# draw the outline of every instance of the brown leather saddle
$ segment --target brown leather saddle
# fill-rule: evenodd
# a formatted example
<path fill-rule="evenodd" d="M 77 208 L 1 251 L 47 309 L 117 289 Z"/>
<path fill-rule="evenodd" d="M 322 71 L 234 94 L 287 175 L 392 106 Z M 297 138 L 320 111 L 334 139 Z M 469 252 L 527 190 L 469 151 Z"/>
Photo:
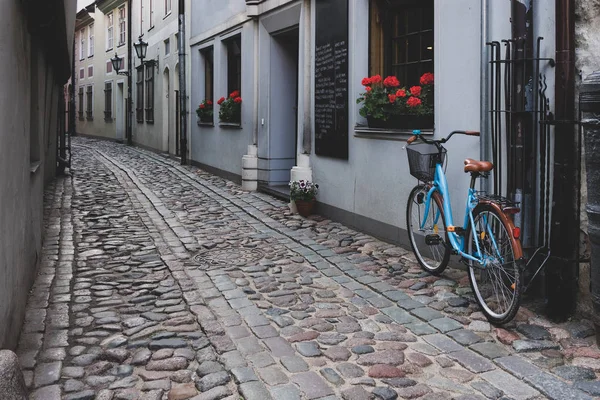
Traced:
<path fill-rule="evenodd" d="M 464 170 L 466 172 L 478 172 L 478 173 L 491 171 L 495 167 L 492 163 L 488 161 L 480 161 L 467 158 L 464 162 L 465 165 Z"/>

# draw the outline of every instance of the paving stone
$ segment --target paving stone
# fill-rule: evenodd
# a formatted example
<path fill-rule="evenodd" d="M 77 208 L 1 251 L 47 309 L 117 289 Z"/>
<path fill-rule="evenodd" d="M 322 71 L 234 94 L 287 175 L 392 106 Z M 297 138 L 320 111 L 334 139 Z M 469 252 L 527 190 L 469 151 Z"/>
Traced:
<path fill-rule="evenodd" d="M 255 381 L 259 380 L 255 374 L 253 369 L 248 367 L 239 367 L 237 368 L 233 368 L 231 371 L 232 374 L 236 383 L 239 384 L 247 382 Z"/>
<path fill-rule="evenodd" d="M 202 377 L 209 374 L 222 371 L 223 370 L 223 366 L 219 362 L 213 361 L 206 361 L 202 363 L 201 363 L 196 370 L 197 373 L 199 377 Z"/>
<path fill-rule="evenodd" d="M 414 323 L 403 325 L 414 334 L 419 336 L 433 334 L 437 333 L 437 330 L 432 327 L 429 324 L 420 322 L 415 322 L 417 323 Z"/>
<path fill-rule="evenodd" d="M 184 369 L 187 366 L 188 362 L 185 358 L 181 357 L 174 357 L 166 359 L 160 360 L 155 360 L 149 361 L 146 365 L 146 369 L 150 371 L 175 371 L 180 369 Z"/>
<path fill-rule="evenodd" d="M 81 391 L 76 393 L 72 393 L 68 395 L 63 397 L 64 400 L 93 400 L 99 397 L 96 397 L 96 393 L 92 390 L 84 390 L 86 391 Z"/>
<path fill-rule="evenodd" d="M 297 387 L 292 384 L 278 386 L 270 389 L 272 396 L 274 400 L 301 400 L 301 395 L 300 391 Z"/>
<path fill-rule="evenodd" d="M 410 399 L 420 397 L 432 392 L 432 389 L 427 386 L 423 384 L 417 384 L 417 385 L 396 389 L 400 397 Z"/>
<path fill-rule="evenodd" d="M 327 367 L 320 370 L 321 375 L 328 381 L 331 383 L 336 386 L 340 386 L 341 385 L 345 382 L 340 375 L 331 368 Z"/>
<path fill-rule="evenodd" d="M 183 384 L 177 385 L 172 385 L 170 390 L 168 394 L 168 400 L 181 400 L 190 398 L 197 395 L 198 391 L 193 383 L 187 383 Z"/>
<path fill-rule="evenodd" d="M 273 398 L 270 393 L 262 382 L 247 382 L 239 385 L 239 393 L 243 396 L 244 400 L 272 400 Z"/>
<path fill-rule="evenodd" d="M 275 365 L 259 369 L 258 368 L 258 373 L 261 377 L 262 381 L 268 385 L 273 386 L 288 383 L 289 380 L 287 376 L 282 370 L 279 366 Z"/>
<path fill-rule="evenodd" d="M 229 374 L 225 371 L 221 371 L 219 372 L 215 372 L 207 375 L 199 379 L 196 383 L 197 388 L 202 392 L 205 392 L 215 387 L 220 386 L 227 384 L 230 380 Z"/>
<path fill-rule="evenodd" d="M 151 341 L 148 346 L 150 350 L 156 350 L 166 348 L 172 349 L 177 348 L 183 348 L 187 346 L 187 344 L 185 340 L 178 338 L 172 338 L 168 339 L 164 339 Z"/>
<path fill-rule="evenodd" d="M 496 358 L 508 356 L 510 353 L 506 348 L 495 343 L 485 342 L 481 343 L 477 343 L 469 347 L 483 356 L 490 359 L 496 359 Z"/>
<path fill-rule="evenodd" d="M 149 361 L 151 356 L 152 356 L 152 352 L 146 348 L 142 348 L 142 349 L 137 350 L 133 355 L 131 362 L 132 365 L 144 365 Z"/>
<path fill-rule="evenodd" d="M 600 381 L 596 380 L 597 381 L 582 381 L 574 383 L 573 387 L 593 396 L 598 397 L 600 396 Z"/>
<path fill-rule="evenodd" d="M 464 348 L 453 340 L 444 335 L 438 334 L 423 336 L 423 339 L 428 343 L 437 348 L 443 352 L 453 352 L 463 350 Z"/>
<path fill-rule="evenodd" d="M 505 372 L 500 370 L 495 370 L 493 371 L 486 372 L 480 375 L 483 379 L 496 389 L 498 392 L 503 393 L 517 400 L 520 399 L 527 399 L 539 395 L 539 392 L 520 380 Z M 485 390 L 489 391 L 491 390 L 487 389 Z"/>
<path fill-rule="evenodd" d="M 275 337 L 271 338 L 268 338 L 263 341 L 271 351 L 273 356 L 278 357 L 294 355 L 294 350 L 289 343 L 284 339 L 280 337 Z"/>
<path fill-rule="evenodd" d="M 387 364 L 395 366 L 400 365 L 404 363 L 404 352 L 397 350 L 391 350 L 387 351 L 379 351 L 374 353 L 362 355 L 359 357 L 358 362 L 359 365 L 365 365 L 370 366 L 378 364 Z"/>
<path fill-rule="evenodd" d="M 441 332 L 444 333 L 463 328 L 463 325 L 453 319 L 448 318 L 444 317 L 442 318 L 436 319 L 429 321 L 432 326 Z"/>
<path fill-rule="evenodd" d="M 359 386 L 356 386 L 349 389 L 343 390 L 341 393 L 343 400 L 370 400 L 375 398 L 374 396 L 363 388 Z"/>
<path fill-rule="evenodd" d="M 376 364 L 369 368 L 368 375 L 373 378 L 379 378 L 377 379 L 386 378 L 395 378 L 403 377 L 407 374 L 400 369 L 391 365 L 383 364 Z"/>
<path fill-rule="evenodd" d="M 61 390 L 59 385 L 49 385 L 51 386 L 46 386 L 33 391 L 28 399 L 35 400 L 61 400 Z"/>
<path fill-rule="evenodd" d="M 592 380 L 596 379 L 596 374 L 592 369 L 588 368 L 581 367 L 569 365 L 563 365 L 552 369 L 553 373 L 566 380 L 574 381 L 587 380 Z"/>
<path fill-rule="evenodd" d="M 570 322 L 565 325 L 565 329 L 569 332 L 572 337 L 577 338 L 584 338 L 595 335 L 595 330 L 592 324 L 584 322 L 576 321 L 574 322 Z"/>
<path fill-rule="evenodd" d="M 62 364 L 59 360 L 58 362 L 42 363 L 38 364 L 35 369 L 34 376 L 34 384 L 35 388 L 43 386 L 51 385 L 59 381 L 61 373 Z"/>
<path fill-rule="evenodd" d="M 545 340 L 516 340 L 511 343 L 513 347 L 518 353 L 527 352 L 539 351 L 549 349 L 558 349 L 560 348 L 559 344 L 551 341 Z"/>
<path fill-rule="evenodd" d="M 333 395 L 334 393 L 331 387 L 318 375 L 314 372 L 305 372 L 296 374 L 291 377 L 291 379 L 295 384 L 299 386 L 307 399 L 315 399 L 326 396 Z"/>
<path fill-rule="evenodd" d="M 315 342 L 298 342 L 300 343 L 296 343 L 296 348 L 298 352 L 302 355 L 306 357 L 316 357 L 321 355 L 322 353 L 318 346 L 319 345 Z"/>
<path fill-rule="evenodd" d="M 398 398 L 398 395 L 396 391 L 388 387 L 376 387 L 372 392 L 376 399 L 387 400 L 394 400 Z"/>
<path fill-rule="evenodd" d="M 483 394 L 486 398 L 496 400 L 503 396 L 504 392 L 501 390 L 484 381 L 477 381 L 471 383 L 471 387 Z"/>
<path fill-rule="evenodd" d="M 351 357 L 351 353 L 347 348 L 339 346 L 332 346 L 323 352 L 324 355 L 329 359 L 333 361 L 346 361 Z"/>
<path fill-rule="evenodd" d="M 459 343 L 468 346 L 482 341 L 481 337 L 475 333 L 469 330 L 465 329 L 459 329 L 448 333 L 448 335 Z"/>

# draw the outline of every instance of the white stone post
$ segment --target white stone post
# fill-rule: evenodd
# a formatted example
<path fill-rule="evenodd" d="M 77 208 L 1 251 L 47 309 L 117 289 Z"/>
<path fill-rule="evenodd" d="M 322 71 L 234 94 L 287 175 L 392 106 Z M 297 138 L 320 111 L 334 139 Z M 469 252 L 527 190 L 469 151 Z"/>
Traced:
<path fill-rule="evenodd" d="M 242 157 L 242 190 L 251 191 L 256 191 L 258 184 L 258 168 L 257 145 L 248 145 L 248 154 Z"/>

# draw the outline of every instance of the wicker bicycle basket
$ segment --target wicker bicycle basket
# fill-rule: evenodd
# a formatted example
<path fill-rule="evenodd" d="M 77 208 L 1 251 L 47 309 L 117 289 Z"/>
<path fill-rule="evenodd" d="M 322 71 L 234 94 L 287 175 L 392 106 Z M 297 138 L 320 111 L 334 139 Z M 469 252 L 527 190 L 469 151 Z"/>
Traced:
<path fill-rule="evenodd" d="M 424 182 L 429 182 L 434 180 L 436 164 L 443 164 L 446 154 L 446 149 L 441 146 L 441 153 L 434 144 L 420 143 L 408 146 L 407 151 L 409 164 L 410 174 L 416 178 Z"/>

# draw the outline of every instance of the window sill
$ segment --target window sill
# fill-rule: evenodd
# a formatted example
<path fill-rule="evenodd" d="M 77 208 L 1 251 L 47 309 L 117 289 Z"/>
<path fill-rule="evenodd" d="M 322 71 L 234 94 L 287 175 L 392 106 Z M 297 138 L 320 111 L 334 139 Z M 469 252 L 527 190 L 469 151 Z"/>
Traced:
<path fill-rule="evenodd" d="M 91 121 L 93 121 L 93 117 L 86 117 L 86 120 Z"/>
<path fill-rule="evenodd" d="M 110 52 L 113 51 L 113 47 L 109 48 L 108 49 L 107 47 L 106 52 Z"/>
<path fill-rule="evenodd" d="M 124 41 L 123 43 L 119 43 L 117 46 L 117 48 L 121 48 L 121 47 L 125 46 L 126 43 Z"/>
<path fill-rule="evenodd" d="M 197 125 L 200 126 L 214 127 L 214 122 L 203 122 L 199 120 L 197 120 Z"/>
<path fill-rule="evenodd" d="M 221 122 L 219 122 L 219 126 L 223 128 L 238 129 L 242 129 L 241 122 L 239 123 Z"/>
<path fill-rule="evenodd" d="M 149 32 L 154 29 L 155 26 L 154 25 L 148 28 L 148 32 Z"/>
<path fill-rule="evenodd" d="M 91 55 L 90 55 L 87 57 L 88 59 L 93 57 L 95 55 L 93 54 Z"/>
<path fill-rule="evenodd" d="M 169 11 L 163 18 L 163 20 L 170 16 L 172 13 L 172 11 Z"/>
<path fill-rule="evenodd" d="M 37 172 L 41 165 L 41 161 L 33 161 L 35 162 L 30 162 L 30 174 L 34 174 Z"/>
<path fill-rule="evenodd" d="M 110 117 L 107 118 L 106 116 L 104 119 L 105 122 L 108 122 L 112 123 L 113 121 L 114 120 Z"/>
<path fill-rule="evenodd" d="M 361 138 L 370 139 L 389 140 L 404 141 L 413 135 L 413 129 L 390 129 L 372 128 L 362 125 L 356 125 L 354 129 L 354 137 Z M 431 127 L 427 129 L 421 129 L 421 133 L 426 136 L 433 135 L 434 131 Z"/>

